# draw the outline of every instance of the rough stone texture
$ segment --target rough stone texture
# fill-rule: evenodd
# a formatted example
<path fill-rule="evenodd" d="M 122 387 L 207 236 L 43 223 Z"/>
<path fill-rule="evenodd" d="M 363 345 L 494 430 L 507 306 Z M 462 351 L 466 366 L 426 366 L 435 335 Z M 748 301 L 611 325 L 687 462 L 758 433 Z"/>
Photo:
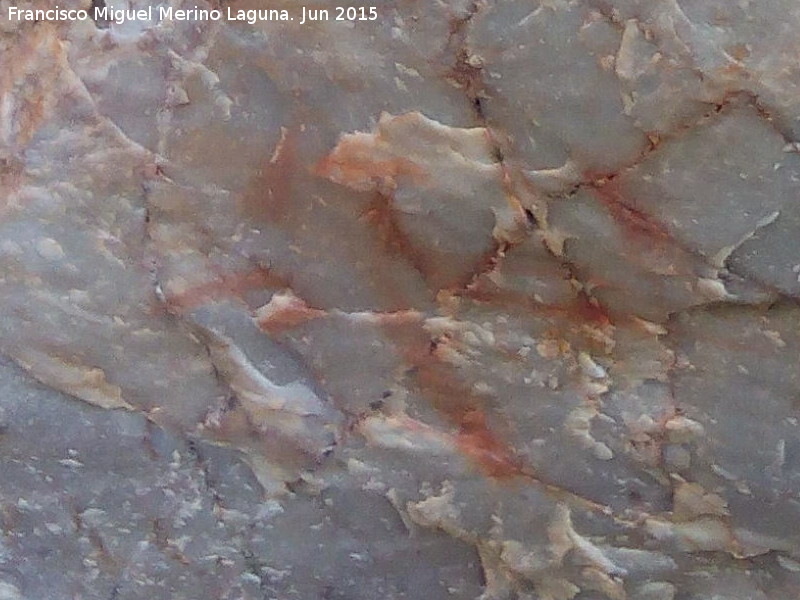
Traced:
<path fill-rule="evenodd" d="M 380 1 L 378 21 L 357 23 L 14 23 L 0 2 L 0 600 L 79 599 L 173 599 L 792 600 L 800 597 L 800 66 L 800 8 L 787 0 L 590 0 Z M 222 2 L 240 9 L 266 8 L 259 0 Z M 295 2 L 277 1 L 268 7 L 299 11 Z M 42 8 L 56 3 L 39 0 L 13 6 Z M 89 1 L 61 0 L 60 7 L 89 6 Z"/>

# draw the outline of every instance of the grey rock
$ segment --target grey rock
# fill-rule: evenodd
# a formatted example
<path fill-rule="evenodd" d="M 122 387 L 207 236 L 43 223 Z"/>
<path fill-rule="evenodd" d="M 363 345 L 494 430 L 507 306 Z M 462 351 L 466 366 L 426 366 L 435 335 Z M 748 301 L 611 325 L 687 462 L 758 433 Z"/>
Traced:
<path fill-rule="evenodd" d="M 287 21 L 0 21 L 0 599 L 377 599 L 586 600 L 793 599 L 800 596 L 800 383 L 798 90 L 796 5 L 782 1 L 513 0 L 508 2 L 378 3 L 376 20 L 300 22 L 300 9 L 331 9 L 326 3 L 272 3 L 296 17 Z M 172 8 L 211 10 L 221 3 L 177 1 Z M 238 0 L 221 11 L 264 9 L 256 0 Z"/>

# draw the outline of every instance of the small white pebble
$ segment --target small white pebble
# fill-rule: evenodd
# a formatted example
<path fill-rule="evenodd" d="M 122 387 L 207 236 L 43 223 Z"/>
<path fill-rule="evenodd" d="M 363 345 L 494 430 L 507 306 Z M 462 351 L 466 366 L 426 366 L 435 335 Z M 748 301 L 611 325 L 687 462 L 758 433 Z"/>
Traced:
<path fill-rule="evenodd" d="M 36 251 L 40 256 L 46 260 L 51 261 L 59 260 L 64 257 L 64 252 L 60 244 L 55 240 L 51 238 L 41 238 L 36 243 Z"/>
<path fill-rule="evenodd" d="M 22 595 L 19 589 L 11 583 L 0 581 L 0 600 L 24 600 Z"/>
<path fill-rule="evenodd" d="M 613 451 L 605 444 L 601 442 L 597 442 L 593 447 L 593 453 L 596 458 L 600 460 L 611 460 L 614 456 Z"/>

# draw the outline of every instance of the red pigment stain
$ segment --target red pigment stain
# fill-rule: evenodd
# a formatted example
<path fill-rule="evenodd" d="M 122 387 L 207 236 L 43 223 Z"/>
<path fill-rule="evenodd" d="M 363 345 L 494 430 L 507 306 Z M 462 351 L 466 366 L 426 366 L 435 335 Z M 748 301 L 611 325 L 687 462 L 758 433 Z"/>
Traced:
<path fill-rule="evenodd" d="M 304 301 L 297 297 L 292 296 L 283 298 L 277 302 L 274 300 L 256 314 L 256 322 L 261 330 L 270 335 L 278 335 L 290 330 L 297 326 L 314 319 L 319 318 L 325 315 L 325 311 L 309 307 Z"/>
<path fill-rule="evenodd" d="M 606 208 L 611 216 L 617 221 L 626 233 L 635 241 L 639 241 L 643 238 L 661 241 L 672 238 L 664 226 L 649 215 L 628 205 L 625 201 L 618 182 L 614 179 L 597 186 L 592 189 L 593 194 Z"/>
<path fill-rule="evenodd" d="M 381 193 L 375 193 L 371 201 L 362 216 L 372 227 L 377 233 L 385 252 L 390 256 L 400 257 L 406 260 L 427 280 L 432 276 L 431 257 L 426 256 L 422 249 L 416 247 L 400 225 L 391 206 L 391 198 Z"/>
<path fill-rule="evenodd" d="M 563 304 L 549 304 L 536 302 L 530 295 L 521 292 L 499 288 L 493 284 L 490 285 L 480 281 L 478 284 L 467 289 L 463 296 L 479 302 L 490 303 L 497 307 L 503 307 L 529 312 L 537 316 L 565 322 L 574 326 L 586 325 L 603 328 L 614 323 L 608 310 L 595 298 L 584 292 L 578 292 L 576 297 Z"/>
<path fill-rule="evenodd" d="M 460 452 L 479 468 L 484 475 L 499 480 L 527 475 L 511 448 L 499 438 L 488 425 L 484 408 L 484 400 L 474 395 L 458 377 L 455 369 L 438 354 L 443 351 L 438 344 L 432 343 L 428 334 L 421 326 L 411 327 L 405 322 L 402 327 L 387 326 L 386 331 L 404 351 L 404 358 L 412 368 L 417 389 L 430 405 L 458 429 L 455 438 L 456 446 Z"/>
<path fill-rule="evenodd" d="M 611 318 L 606 308 L 596 299 L 591 297 L 584 292 L 579 292 L 578 297 L 575 303 L 574 313 L 583 321 L 594 326 L 604 327 L 612 324 Z"/>
<path fill-rule="evenodd" d="M 282 135 L 271 158 L 263 164 L 258 175 L 251 182 L 240 201 L 240 210 L 247 216 L 257 221 L 272 221 L 283 220 L 290 212 L 293 183 L 293 178 L 299 167 L 297 144 L 298 133 L 296 129 L 282 129 Z"/>
<path fill-rule="evenodd" d="M 422 182 L 429 176 L 425 170 L 407 158 L 396 156 L 377 158 L 382 153 L 378 140 L 374 136 L 367 134 L 352 134 L 342 138 L 334 150 L 317 165 L 313 174 L 357 190 L 366 191 L 380 189 L 393 189 L 396 185 L 396 178 L 407 177 L 414 181 Z"/>
<path fill-rule="evenodd" d="M 193 308 L 207 302 L 222 298 L 240 298 L 246 292 L 265 289 L 273 287 L 286 287 L 287 283 L 284 279 L 273 274 L 269 270 L 262 267 L 258 267 L 247 272 L 233 273 L 221 273 L 213 280 L 198 285 L 178 294 L 168 296 L 167 305 L 173 309 L 185 310 Z"/>
<path fill-rule="evenodd" d="M 487 476 L 498 479 L 518 477 L 526 474 L 519 460 L 507 446 L 501 442 L 497 438 L 487 425 L 485 413 L 480 410 L 470 410 L 465 412 L 461 419 L 460 429 L 456 437 L 456 444 L 460 451 L 475 462 Z"/>

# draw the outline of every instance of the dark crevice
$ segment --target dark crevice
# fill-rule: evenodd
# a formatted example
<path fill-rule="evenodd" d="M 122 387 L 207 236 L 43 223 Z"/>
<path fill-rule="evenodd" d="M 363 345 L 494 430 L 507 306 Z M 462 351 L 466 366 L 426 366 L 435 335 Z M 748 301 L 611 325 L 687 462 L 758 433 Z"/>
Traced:
<path fill-rule="evenodd" d="M 486 118 L 483 107 L 481 98 L 476 96 L 472 100 L 473 107 L 477 116 L 480 121 L 485 122 Z"/>
<path fill-rule="evenodd" d="M 201 480 L 206 491 L 211 497 L 215 505 L 225 508 L 219 493 L 216 488 L 215 482 L 208 468 L 208 462 L 200 446 L 195 440 L 190 439 L 186 441 L 188 451 L 201 475 Z"/>
<path fill-rule="evenodd" d="M 530 210 L 521 206 L 506 161 L 505 152 L 490 127 L 485 105 L 485 94 L 484 69 L 481 60 L 469 52 L 467 40 L 470 24 L 483 6 L 477 2 L 473 2 L 466 15 L 452 22 L 447 46 L 454 59 L 453 65 L 448 75 L 450 80 L 463 91 L 472 106 L 476 125 L 486 130 L 489 141 L 491 158 L 500 166 L 501 185 L 509 203 L 515 203 L 527 228 L 521 228 L 515 241 L 496 241 L 492 250 L 480 262 L 474 272 L 463 285 L 448 289 L 456 294 L 465 292 L 475 285 L 479 278 L 495 270 L 509 250 L 528 239 L 531 229 L 536 227 L 538 223 Z"/>
<path fill-rule="evenodd" d="M 707 125 L 710 120 L 724 117 L 725 112 L 736 107 L 750 107 L 754 110 L 779 133 L 787 144 L 794 144 L 793 139 L 776 124 L 769 110 L 762 105 L 758 96 L 746 91 L 728 92 L 723 99 L 714 105 L 713 109 L 701 116 L 692 123 L 681 126 L 677 131 L 654 142 L 632 163 L 608 174 L 595 176 L 588 180 L 577 183 L 568 192 L 549 196 L 553 199 L 570 199 L 582 190 L 591 190 L 596 194 L 602 194 L 604 203 L 613 209 L 620 210 L 641 223 L 667 237 L 677 248 L 698 259 L 705 265 L 722 273 L 726 271 L 740 278 L 743 282 L 754 285 L 766 292 L 795 303 L 800 302 L 800 297 L 787 292 L 751 274 L 744 274 L 729 266 L 726 262 L 721 269 L 704 254 L 686 243 L 680 241 L 661 224 L 656 222 L 651 216 L 629 205 L 619 193 L 607 193 L 602 190 L 626 173 L 640 167 L 649 156 L 661 147 L 664 142 L 673 141 L 685 134 Z M 724 303 L 741 305 L 733 300 Z"/>

